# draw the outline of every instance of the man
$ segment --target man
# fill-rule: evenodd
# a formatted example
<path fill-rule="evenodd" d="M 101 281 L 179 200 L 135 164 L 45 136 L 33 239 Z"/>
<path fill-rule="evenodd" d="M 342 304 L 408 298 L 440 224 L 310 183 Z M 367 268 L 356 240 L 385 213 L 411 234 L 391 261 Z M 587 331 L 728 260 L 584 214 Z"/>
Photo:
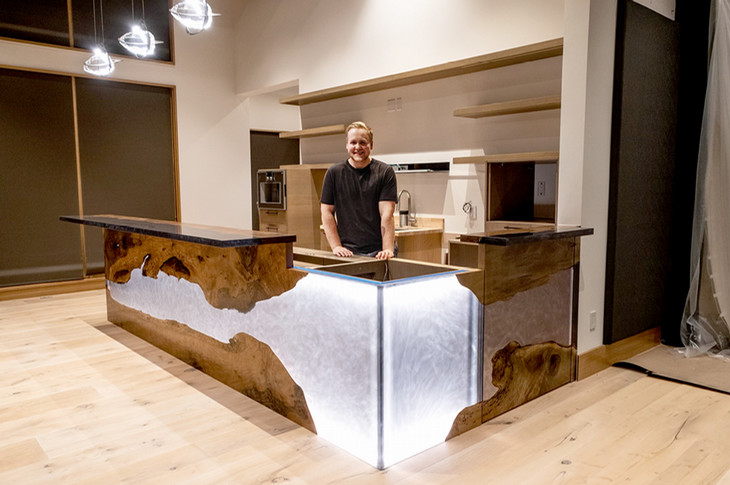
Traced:
<path fill-rule="evenodd" d="M 326 237 L 334 255 L 348 257 L 354 255 L 373 256 L 378 259 L 389 259 L 395 256 L 395 246 L 394 213 L 397 197 L 396 177 L 392 167 L 369 156 L 373 147 L 373 132 L 365 123 L 358 121 L 349 125 L 346 130 L 348 159 L 329 168 L 324 178 L 321 201 L 321 215 Z"/>

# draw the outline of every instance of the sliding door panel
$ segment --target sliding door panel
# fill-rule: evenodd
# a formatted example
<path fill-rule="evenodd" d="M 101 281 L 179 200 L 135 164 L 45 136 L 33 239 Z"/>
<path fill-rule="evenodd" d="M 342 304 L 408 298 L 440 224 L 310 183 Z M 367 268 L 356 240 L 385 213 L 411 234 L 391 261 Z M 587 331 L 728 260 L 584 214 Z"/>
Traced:
<path fill-rule="evenodd" d="M 114 214 L 170 220 L 176 220 L 176 194 L 171 104 L 172 92 L 170 88 L 147 86 L 93 79 L 77 79 L 77 96 L 83 208 L 85 214 Z M 91 273 L 103 271 L 103 251 L 101 232 L 86 229 L 87 270 Z"/>
<path fill-rule="evenodd" d="M 73 123 L 72 82 L 70 77 L 0 69 L 0 178 L 0 286 L 74 279 L 83 277 L 80 232 L 77 226 L 59 221 L 59 215 L 78 213 L 78 197 Z"/>

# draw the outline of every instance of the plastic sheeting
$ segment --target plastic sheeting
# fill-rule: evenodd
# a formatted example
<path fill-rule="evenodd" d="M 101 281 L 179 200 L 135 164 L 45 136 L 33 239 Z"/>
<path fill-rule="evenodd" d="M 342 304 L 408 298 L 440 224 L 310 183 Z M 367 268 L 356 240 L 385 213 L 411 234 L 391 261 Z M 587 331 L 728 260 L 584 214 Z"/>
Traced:
<path fill-rule="evenodd" d="M 692 242 L 691 281 L 681 329 L 681 336 L 688 356 L 709 353 L 730 357 L 730 327 L 728 323 L 728 313 L 730 309 L 730 251 L 727 246 L 730 241 L 730 0 L 715 0 L 710 28 L 712 33 L 707 89 L 699 153 Z"/>

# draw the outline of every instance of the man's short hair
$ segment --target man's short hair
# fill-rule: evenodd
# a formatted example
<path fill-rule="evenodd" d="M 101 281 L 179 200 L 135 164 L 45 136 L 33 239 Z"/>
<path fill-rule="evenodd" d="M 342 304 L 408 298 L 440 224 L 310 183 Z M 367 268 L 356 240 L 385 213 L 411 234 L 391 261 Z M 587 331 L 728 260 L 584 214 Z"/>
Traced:
<path fill-rule="evenodd" d="M 371 128 L 365 123 L 361 121 L 356 121 L 348 125 L 345 131 L 346 137 L 352 129 L 361 129 L 366 131 L 366 137 L 372 145 L 373 139 L 373 133 Z"/>

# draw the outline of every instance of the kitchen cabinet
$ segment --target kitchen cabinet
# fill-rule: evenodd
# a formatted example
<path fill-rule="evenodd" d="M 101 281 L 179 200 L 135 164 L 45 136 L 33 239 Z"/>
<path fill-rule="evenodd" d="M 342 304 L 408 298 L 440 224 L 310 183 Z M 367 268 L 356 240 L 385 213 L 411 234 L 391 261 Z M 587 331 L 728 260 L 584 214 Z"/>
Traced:
<path fill-rule="evenodd" d="M 319 228 L 321 224 L 320 207 L 320 199 L 323 180 L 329 164 L 313 164 L 309 165 L 283 165 L 279 167 L 286 172 L 286 191 L 287 203 L 286 210 L 279 210 L 259 209 L 260 230 L 265 232 L 296 235 L 296 245 L 300 247 L 316 249 L 320 248 Z"/>

